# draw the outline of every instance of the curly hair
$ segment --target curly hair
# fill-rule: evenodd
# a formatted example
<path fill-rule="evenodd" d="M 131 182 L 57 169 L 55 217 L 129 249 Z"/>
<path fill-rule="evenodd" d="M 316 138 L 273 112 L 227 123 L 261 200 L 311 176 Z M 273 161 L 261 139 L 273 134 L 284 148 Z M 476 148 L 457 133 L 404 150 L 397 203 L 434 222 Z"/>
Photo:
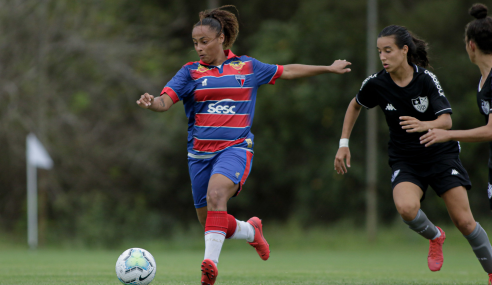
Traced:
<path fill-rule="evenodd" d="M 235 14 L 222 9 L 231 7 L 238 9 L 233 5 L 226 5 L 221 7 L 210 10 L 201 11 L 199 14 L 200 21 L 194 25 L 194 27 L 201 26 L 208 26 L 212 29 L 216 31 L 218 36 L 223 33 L 225 37 L 225 40 L 223 44 L 223 48 L 227 49 L 231 48 L 237 37 L 239 32 L 239 24 Z"/>

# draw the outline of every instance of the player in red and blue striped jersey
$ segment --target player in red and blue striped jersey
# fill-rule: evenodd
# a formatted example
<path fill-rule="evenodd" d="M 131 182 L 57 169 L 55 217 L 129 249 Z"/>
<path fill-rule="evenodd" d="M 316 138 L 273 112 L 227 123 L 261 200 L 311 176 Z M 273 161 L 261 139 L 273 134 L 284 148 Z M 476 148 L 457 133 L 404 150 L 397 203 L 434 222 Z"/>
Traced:
<path fill-rule="evenodd" d="M 351 71 L 347 66 L 351 64 L 344 60 L 337 60 L 330 66 L 316 66 L 293 64 L 283 66 L 266 64 L 247 56 L 237 56 L 229 49 L 235 41 L 239 30 L 237 20 L 234 14 L 224 10 L 220 8 L 199 13 L 200 21 L 193 26 L 192 37 L 196 51 L 200 57 L 199 61 L 186 64 L 178 72 L 166 85 L 158 98 L 146 93 L 136 102 L 140 107 L 159 112 L 167 111 L 176 102 L 183 101 L 188 121 L 188 162 L 194 201 L 199 221 L 205 228 L 205 258 L 202 264 L 202 284 L 214 284 L 218 273 L 216 267 L 224 239 L 245 239 L 255 248 L 262 259 L 267 261 L 270 253 L 269 246 L 263 236 L 261 219 L 254 217 L 245 222 L 237 220 L 227 212 L 227 201 L 239 193 L 251 170 L 253 159 L 254 137 L 250 130 L 253 120 L 256 97 L 259 86 L 266 84 L 274 84 L 277 79 L 292 79 L 328 73 L 342 74 Z"/>

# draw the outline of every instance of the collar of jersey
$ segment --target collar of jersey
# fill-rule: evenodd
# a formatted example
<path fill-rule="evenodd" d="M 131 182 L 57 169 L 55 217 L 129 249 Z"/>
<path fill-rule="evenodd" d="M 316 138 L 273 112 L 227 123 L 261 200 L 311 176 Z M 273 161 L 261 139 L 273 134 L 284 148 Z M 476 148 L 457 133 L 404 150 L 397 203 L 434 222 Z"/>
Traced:
<path fill-rule="evenodd" d="M 229 50 L 224 50 L 224 53 L 227 57 L 226 61 L 232 58 L 237 57 L 232 51 L 228 49 Z M 210 64 L 205 63 L 201 60 L 198 62 L 202 65 L 204 65 L 209 66 Z"/>
<path fill-rule="evenodd" d="M 414 73 L 419 73 L 419 67 L 417 65 L 413 64 L 411 65 L 413 65 Z M 384 71 L 387 73 L 388 73 L 386 70 Z"/>

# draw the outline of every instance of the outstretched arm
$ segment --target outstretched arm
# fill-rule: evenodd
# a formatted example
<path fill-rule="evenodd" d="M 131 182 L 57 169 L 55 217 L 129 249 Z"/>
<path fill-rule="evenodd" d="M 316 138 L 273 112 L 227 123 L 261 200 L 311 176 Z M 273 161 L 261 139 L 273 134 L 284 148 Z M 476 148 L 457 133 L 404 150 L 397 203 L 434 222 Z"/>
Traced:
<path fill-rule="evenodd" d="M 164 112 L 166 111 L 174 104 L 171 98 L 167 94 L 163 94 L 162 96 L 156 98 L 155 99 L 153 95 L 146 93 L 140 96 L 142 97 L 138 100 L 136 102 L 140 107 L 145 109 L 149 109 L 156 112 Z"/>
<path fill-rule="evenodd" d="M 433 144 L 438 143 L 446 142 L 452 140 L 456 141 L 469 142 L 479 142 L 492 141 L 492 114 L 491 114 L 487 125 L 472 129 L 468 130 L 452 130 L 444 131 L 446 130 L 435 129 L 429 130 L 429 132 L 420 138 L 420 143 L 425 145 L 427 147 Z"/>
<path fill-rule="evenodd" d="M 401 120 L 400 125 L 402 125 L 402 129 L 405 129 L 409 133 L 422 132 L 427 131 L 431 129 L 441 129 L 446 130 L 451 129 L 452 125 L 452 120 L 450 114 L 446 114 L 439 115 L 436 120 L 430 121 L 421 121 L 413 117 L 407 116 L 401 116 L 399 119 Z"/>
<path fill-rule="evenodd" d="M 304 77 L 308 77 L 317 75 L 325 73 L 334 73 L 341 74 L 346 73 L 351 71 L 351 69 L 347 67 L 352 64 L 345 60 L 335 60 L 333 64 L 329 66 L 320 66 L 310 65 L 294 64 L 284 65 L 283 74 L 279 77 L 282 79 L 294 79 Z"/>
<path fill-rule="evenodd" d="M 347 173 L 347 169 L 345 165 L 345 161 L 346 159 L 347 166 L 350 167 L 350 151 L 348 147 L 348 140 L 350 136 L 356 121 L 360 113 L 361 107 L 354 98 L 350 103 L 347 109 L 344 120 L 342 132 L 341 139 L 347 139 L 345 146 L 341 144 L 336 156 L 334 163 L 334 167 L 338 174 L 342 174 Z"/>

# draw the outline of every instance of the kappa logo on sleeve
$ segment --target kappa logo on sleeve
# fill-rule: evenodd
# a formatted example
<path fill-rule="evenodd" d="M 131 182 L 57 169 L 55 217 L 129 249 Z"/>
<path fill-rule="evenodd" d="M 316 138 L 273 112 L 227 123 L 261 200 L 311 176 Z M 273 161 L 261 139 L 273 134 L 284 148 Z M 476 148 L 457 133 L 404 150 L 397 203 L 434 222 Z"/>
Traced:
<path fill-rule="evenodd" d="M 391 181 L 391 182 L 395 182 L 394 181 L 400 172 L 400 169 L 399 169 L 395 171 L 394 172 L 392 176 Z"/>
<path fill-rule="evenodd" d="M 444 91 L 443 90 L 440 84 L 440 83 L 435 75 L 431 72 L 427 70 L 426 69 L 425 74 L 428 74 L 432 79 L 435 85 L 438 90 L 439 95 L 445 97 Z"/>

